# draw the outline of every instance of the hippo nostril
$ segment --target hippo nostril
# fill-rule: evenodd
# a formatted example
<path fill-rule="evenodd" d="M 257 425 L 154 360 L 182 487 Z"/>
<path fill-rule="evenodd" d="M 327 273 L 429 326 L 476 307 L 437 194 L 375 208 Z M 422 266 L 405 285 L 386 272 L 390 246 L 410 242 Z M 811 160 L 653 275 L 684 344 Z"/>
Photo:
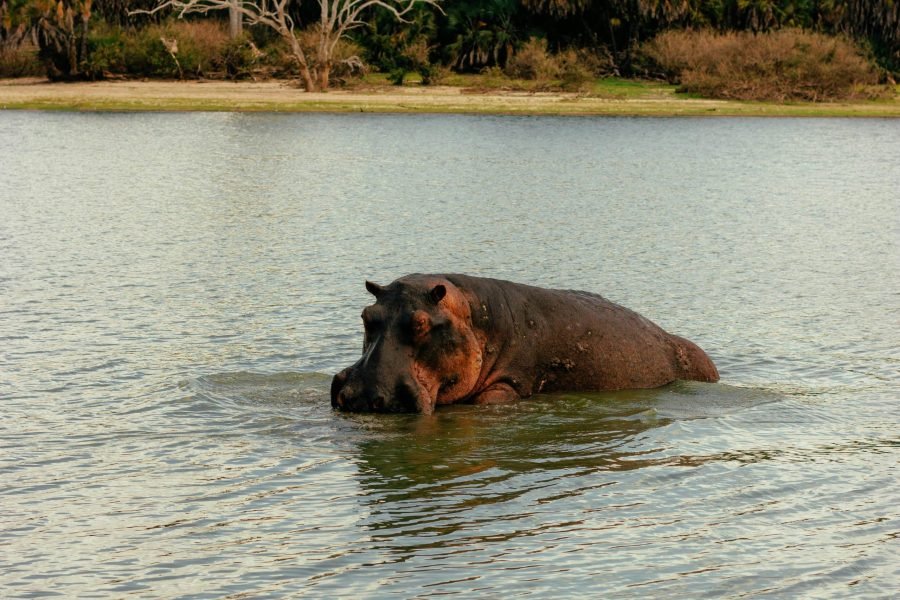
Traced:
<path fill-rule="evenodd" d="M 348 378 L 348 370 L 344 370 L 333 377 L 330 391 L 332 408 L 343 408 L 350 393 L 345 385 Z"/>
<path fill-rule="evenodd" d="M 401 410 L 414 413 L 417 409 L 418 392 L 414 385 L 408 380 L 403 380 L 398 383 L 395 390 L 395 398 L 397 403 Z"/>

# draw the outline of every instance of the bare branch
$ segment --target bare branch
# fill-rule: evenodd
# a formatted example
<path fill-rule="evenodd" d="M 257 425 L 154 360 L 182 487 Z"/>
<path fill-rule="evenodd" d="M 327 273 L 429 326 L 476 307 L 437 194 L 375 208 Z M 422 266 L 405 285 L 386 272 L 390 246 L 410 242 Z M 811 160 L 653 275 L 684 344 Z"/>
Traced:
<path fill-rule="evenodd" d="M 301 76 L 308 91 L 327 88 L 329 75 L 336 46 L 348 31 L 365 24 L 360 17 L 369 8 L 380 8 L 387 11 L 400 22 L 407 22 L 405 16 L 411 12 L 417 4 L 428 5 L 441 11 L 440 0 L 318 0 L 320 7 L 320 21 L 318 25 L 315 62 L 311 64 L 295 33 L 295 24 L 287 10 L 287 4 L 293 0 L 242 0 L 238 2 L 231 0 L 163 0 L 152 9 L 129 11 L 129 14 L 154 14 L 162 10 L 171 9 L 181 18 L 188 14 L 207 14 L 213 11 L 230 10 L 239 12 L 249 25 L 262 24 L 274 30 L 287 42 L 300 69 Z"/>

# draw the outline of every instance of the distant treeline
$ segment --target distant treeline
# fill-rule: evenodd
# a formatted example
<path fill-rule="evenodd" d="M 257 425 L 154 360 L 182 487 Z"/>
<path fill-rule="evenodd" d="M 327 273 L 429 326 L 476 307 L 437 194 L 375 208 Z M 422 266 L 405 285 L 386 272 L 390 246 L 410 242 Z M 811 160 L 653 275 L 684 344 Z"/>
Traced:
<path fill-rule="evenodd" d="M 518 47 L 532 37 L 545 38 L 551 51 L 569 48 L 596 48 L 609 52 L 617 69 L 624 75 L 633 75 L 635 50 L 643 43 L 666 29 L 710 29 L 720 32 L 748 31 L 756 33 L 788 28 L 798 28 L 829 34 L 847 35 L 864 44 L 878 59 L 883 66 L 897 73 L 900 68 L 900 0 L 502 0 L 448 2 L 443 5 L 444 15 L 437 14 L 424 30 L 440 62 L 458 69 L 477 70 L 495 65 L 503 67 Z"/>
<path fill-rule="evenodd" d="M 705 35 L 761 34 L 781 30 L 801 30 L 853 40 L 858 55 L 879 65 L 883 78 L 900 72 L 900 0 L 460 0 L 418 5 L 401 20 L 379 7 L 368 8 L 362 15 L 364 26 L 349 29 L 329 55 L 315 54 L 322 41 L 320 2 L 339 5 L 349 0 L 287 0 L 285 17 L 297 26 L 292 37 L 301 40 L 298 46 L 270 26 L 244 27 L 241 35 L 228 35 L 228 10 L 219 10 L 202 15 L 190 14 L 176 23 L 177 9 L 169 7 L 151 14 L 134 12 L 158 7 L 156 0 L 0 0 L 0 76 L 30 75 L 40 68 L 53 79 L 97 78 L 121 75 L 187 77 L 218 75 L 237 78 L 262 69 L 274 76 L 302 75 L 308 89 L 330 85 L 364 66 L 387 73 L 398 83 L 410 72 L 420 72 L 425 83 L 438 79 L 443 69 L 461 73 L 500 70 L 529 73 L 550 65 L 563 78 L 575 62 L 592 75 L 674 77 L 660 61 L 659 47 L 648 52 L 647 42 L 668 31 L 701 31 Z M 831 55 L 827 49 L 821 56 L 828 62 Z M 731 38 L 741 44 L 752 38 Z M 800 38 L 792 44 L 808 44 Z M 210 0 L 182 0 L 202 3 Z"/>

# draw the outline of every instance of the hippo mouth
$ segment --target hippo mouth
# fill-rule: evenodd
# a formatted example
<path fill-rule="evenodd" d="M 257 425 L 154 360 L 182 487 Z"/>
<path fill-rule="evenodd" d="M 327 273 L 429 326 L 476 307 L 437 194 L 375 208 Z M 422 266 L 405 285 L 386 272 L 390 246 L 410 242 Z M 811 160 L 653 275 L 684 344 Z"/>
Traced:
<path fill-rule="evenodd" d="M 334 376 L 331 387 L 331 405 L 333 409 L 345 412 L 400 413 L 410 413 L 421 412 L 427 414 L 432 413 L 434 403 L 427 400 L 419 387 L 408 378 L 401 379 L 389 394 L 382 393 L 377 389 L 357 389 L 347 381 L 350 377 L 350 368 Z"/>

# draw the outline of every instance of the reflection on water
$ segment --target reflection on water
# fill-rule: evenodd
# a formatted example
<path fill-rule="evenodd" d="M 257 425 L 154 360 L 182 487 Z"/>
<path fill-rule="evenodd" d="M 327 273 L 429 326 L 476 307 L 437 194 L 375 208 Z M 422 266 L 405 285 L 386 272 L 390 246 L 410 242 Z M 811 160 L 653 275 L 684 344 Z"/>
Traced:
<path fill-rule="evenodd" d="M 900 580 L 896 564 L 898 421 L 896 417 L 898 278 L 900 122 L 871 120 L 675 120 L 279 115 L 72 115 L 0 112 L 0 161 L 0 495 L 0 588 L 5 596 L 260 596 L 355 597 L 658 596 L 892 597 Z M 449 407 L 432 416 L 335 414 L 328 403 L 329 375 L 358 356 L 364 277 L 386 282 L 407 272 L 447 270 L 597 291 L 700 343 L 720 366 L 721 384 L 678 383 L 655 390 L 541 396 L 507 407 Z"/>

